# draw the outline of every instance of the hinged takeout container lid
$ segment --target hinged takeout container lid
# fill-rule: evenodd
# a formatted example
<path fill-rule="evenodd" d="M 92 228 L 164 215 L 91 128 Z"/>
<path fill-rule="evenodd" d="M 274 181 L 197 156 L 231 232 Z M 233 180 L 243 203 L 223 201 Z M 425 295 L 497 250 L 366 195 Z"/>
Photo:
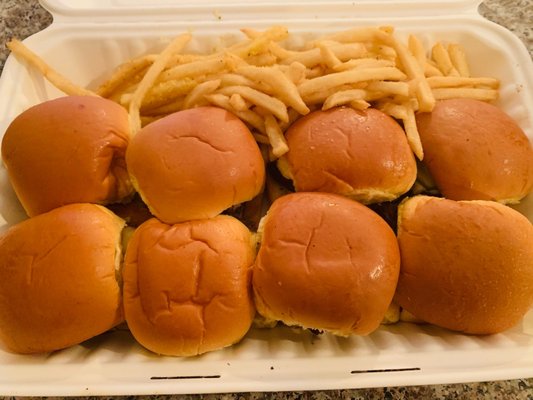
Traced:
<path fill-rule="evenodd" d="M 276 17 L 282 22 L 283 18 L 292 19 L 301 19 L 312 18 L 321 19 L 334 16 L 340 18 L 358 16 L 370 17 L 383 16 L 381 17 L 406 15 L 413 16 L 434 16 L 456 14 L 476 14 L 481 0 L 440 0 L 436 1 L 406 0 L 360 0 L 356 1 L 292 0 L 287 1 L 273 0 L 249 0 L 245 2 L 230 0 L 159 0 L 155 1 L 139 0 L 81 0 L 77 1 L 59 0 L 40 0 L 41 4 L 59 20 L 67 18 L 85 19 L 90 18 L 93 22 L 95 17 L 107 21 L 115 19 L 122 22 L 129 20 L 210 20 L 239 19 L 243 20 L 257 17 L 266 18 Z"/>

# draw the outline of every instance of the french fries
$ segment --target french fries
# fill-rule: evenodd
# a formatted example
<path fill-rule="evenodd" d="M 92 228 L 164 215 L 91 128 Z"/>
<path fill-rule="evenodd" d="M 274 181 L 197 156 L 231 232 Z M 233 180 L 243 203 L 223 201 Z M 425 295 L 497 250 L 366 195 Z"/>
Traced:
<path fill-rule="evenodd" d="M 270 145 L 270 159 L 277 159 L 289 150 L 283 134 L 292 122 L 314 110 L 343 106 L 363 110 L 369 107 L 376 107 L 402 123 L 409 143 L 417 158 L 423 159 L 423 152 L 416 124 L 415 113 L 432 111 L 436 100 L 457 97 L 465 97 L 488 101 L 498 99 L 500 82 L 494 77 L 472 77 L 464 49 L 456 43 L 436 42 L 426 46 L 417 36 L 409 35 L 404 44 L 391 26 L 371 27 L 358 27 L 317 38 L 291 47 L 287 27 L 274 26 L 264 31 L 247 28 L 241 29 L 244 39 L 225 47 L 218 47 L 210 54 L 195 54 L 184 51 L 192 35 L 186 34 L 178 36 L 159 54 L 144 55 L 121 64 L 94 91 L 75 85 L 48 66 L 19 41 L 13 40 L 7 45 L 13 52 L 33 65 L 53 84 L 67 94 L 99 95 L 120 103 L 129 110 L 133 133 L 144 125 L 179 110 L 208 105 L 222 107 L 234 113 L 246 123 L 259 143 Z"/>
<path fill-rule="evenodd" d="M 152 65 L 148 69 L 146 73 L 135 90 L 130 101 L 128 110 L 130 115 L 130 121 L 132 134 L 134 134 L 141 129 L 141 124 L 140 107 L 146 95 L 160 74 L 166 67 L 172 55 L 182 50 L 182 49 L 191 38 L 190 34 L 183 34 L 174 39 L 161 53 L 154 61 Z"/>
<path fill-rule="evenodd" d="M 71 95 L 83 95 L 96 96 L 95 92 L 77 85 L 73 83 L 65 77 L 60 74 L 52 68 L 43 60 L 20 41 L 15 39 L 14 39 L 7 43 L 7 47 L 15 54 L 29 63 L 39 70 L 40 73 L 53 84 L 53 85 L 66 94 Z"/>

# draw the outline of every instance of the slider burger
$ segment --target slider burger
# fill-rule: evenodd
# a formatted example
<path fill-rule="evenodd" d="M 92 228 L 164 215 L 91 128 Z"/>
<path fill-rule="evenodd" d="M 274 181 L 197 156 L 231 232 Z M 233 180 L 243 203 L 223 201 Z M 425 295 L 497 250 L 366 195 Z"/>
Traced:
<path fill-rule="evenodd" d="M 256 243 L 250 231 L 239 221 L 231 216 L 220 215 L 210 219 L 189 221 L 173 225 L 168 225 L 153 218 L 142 224 L 134 233 L 128 245 L 123 274 L 124 310 L 127 323 L 135 339 L 144 347 L 158 354 L 173 356 L 192 356 L 229 346 L 239 341 L 249 330 L 255 314 L 251 289 L 251 270 L 255 255 Z"/>
<path fill-rule="evenodd" d="M 385 315 L 395 292 L 400 266 L 400 258 L 398 244 L 394 233 L 384 220 L 366 206 L 340 195 L 314 192 L 298 192 L 277 198 L 260 224 L 261 244 L 254 266 L 253 275 L 254 298 L 258 312 L 267 320 L 281 321 L 286 324 L 327 331 L 337 335 L 368 334 L 377 328 Z"/>
<path fill-rule="evenodd" d="M 479 200 L 475 201 L 460 201 L 424 196 L 416 196 L 403 201 L 399 207 L 398 234 L 401 256 L 401 270 L 395 300 L 401 307 L 419 319 L 444 328 L 471 334 L 491 334 L 503 331 L 516 325 L 533 305 L 533 226 L 527 218 L 515 210 L 496 202 Z"/>
<path fill-rule="evenodd" d="M 233 114 L 223 109 L 214 107 L 200 107 L 174 113 L 146 126 L 134 136 L 127 152 L 126 159 L 132 182 L 154 216 L 167 223 L 175 223 L 194 219 L 211 218 L 234 205 L 250 200 L 262 190 L 265 178 L 265 166 L 258 146 L 252 134 L 243 122 Z"/>
<path fill-rule="evenodd" d="M 128 114 L 124 108 L 109 100 L 90 96 L 66 96 L 38 104 L 21 113 L 9 126 L 2 141 L 2 158 L 12 185 L 22 205 L 29 216 L 37 215 L 63 205 L 82 202 L 106 204 L 120 201 L 131 195 L 133 189 L 130 183 L 125 162 L 125 153 L 129 140 L 129 125 Z"/>
<path fill-rule="evenodd" d="M 514 120 L 494 105 L 473 99 L 451 99 L 438 101 L 432 112 L 418 114 L 416 120 L 425 156 L 423 161 L 444 197 L 455 200 L 492 200 L 504 203 L 517 203 L 533 189 L 533 150 L 531 144 L 523 131 Z"/>
<path fill-rule="evenodd" d="M 117 278 L 121 259 L 121 235 L 125 222 L 102 206 L 90 204 L 71 204 L 26 220 L 8 229 L 0 238 L 0 344 L 9 351 L 17 353 L 36 353 L 49 352 L 74 345 L 100 334 L 112 328 L 123 320 L 120 285 Z"/>
<path fill-rule="evenodd" d="M 299 119 L 287 130 L 286 135 L 289 151 L 279 160 L 278 165 L 283 175 L 293 181 L 296 191 L 320 191 L 341 194 L 366 204 L 393 200 L 408 191 L 416 179 L 417 169 L 415 159 L 409 145 L 404 131 L 396 121 L 379 110 L 370 108 L 362 111 L 342 107 L 323 111 L 315 111 Z"/>

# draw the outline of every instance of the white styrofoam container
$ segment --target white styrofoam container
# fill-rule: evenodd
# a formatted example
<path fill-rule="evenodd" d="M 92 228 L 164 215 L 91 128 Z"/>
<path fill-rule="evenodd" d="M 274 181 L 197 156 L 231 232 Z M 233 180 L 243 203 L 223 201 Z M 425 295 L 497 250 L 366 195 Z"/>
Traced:
<path fill-rule="evenodd" d="M 504 333 L 485 337 L 461 335 L 430 326 L 403 323 L 382 327 L 367 337 L 339 338 L 327 335 L 315 336 L 309 332 L 283 328 L 268 330 L 252 329 L 242 342 L 227 349 L 192 358 L 157 357 L 137 345 L 127 330 L 109 332 L 72 348 L 46 355 L 20 356 L 0 351 L 0 395 L 115 395 L 335 389 L 480 381 L 533 377 L 533 309 L 519 325 Z M 126 59 L 150 50 L 160 49 L 171 37 L 190 29 L 195 37 L 191 49 L 207 50 L 218 43 L 220 37 L 239 39 L 238 29 L 243 27 L 264 28 L 274 24 L 285 24 L 293 34 L 317 35 L 363 25 L 394 25 L 399 35 L 415 33 L 427 44 L 440 40 L 460 43 L 465 47 L 474 75 L 497 76 L 502 83 L 499 105 L 518 121 L 533 141 L 533 63 L 522 43 L 508 31 L 483 19 L 477 12 L 478 0 L 420 1 L 286 1 L 250 0 L 245 3 L 218 1 L 215 7 L 205 0 L 189 5 L 181 1 L 161 0 L 155 2 L 115 0 L 88 0 L 73 2 L 62 0 L 42 0 L 43 4 L 54 14 L 54 23 L 43 31 L 27 39 L 25 43 L 59 71 L 81 85 L 94 85 L 103 79 L 110 69 Z M 61 95 L 38 74 L 13 57 L 8 58 L 0 82 L 0 98 L 9 100 L 0 103 L 0 134 L 16 115 L 31 105 Z M 24 215 L 7 179 L 5 170 L 0 168 L 0 224 L 4 226 L 20 221 Z M 517 207 L 533 222 L 533 195 Z"/>

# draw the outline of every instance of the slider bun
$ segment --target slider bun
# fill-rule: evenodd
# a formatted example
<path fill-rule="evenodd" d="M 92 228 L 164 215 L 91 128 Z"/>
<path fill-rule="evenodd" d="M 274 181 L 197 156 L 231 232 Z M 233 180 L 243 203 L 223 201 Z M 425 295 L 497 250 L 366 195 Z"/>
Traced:
<path fill-rule="evenodd" d="M 167 223 L 174 223 L 188 220 L 214 217 L 229 207 L 249 200 L 257 195 L 262 189 L 265 177 L 265 166 L 258 146 L 246 125 L 234 115 L 226 110 L 214 107 L 200 107 L 174 113 L 144 127 L 133 139 L 127 152 L 127 162 L 132 181 L 146 204 L 157 218 Z"/>
<path fill-rule="evenodd" d="M 9 125 L 2 142 L 2 157 L 14 190 L 28 215 L 33 216 L 63 205 L 82 202 L 105 204 L 119 201 L 131 194 L 133 189 L 129 181 L 124 158 L 129 139 L 129 127 L 128 114 L 124 108 L 109 100 L 97 97 L 85 96 L 66 96 L 41 103 L 23 112 Z"/>
<path fill-rule="evenodd" d="M 365 204 L 393 200 L 408 191 L 415 181 L 417 170 L 415 159 L 407 141 L 405 133 L 398 123 L 390 117 L 377 109 L 368 109 L 364 111 L 358 111 L 351 108 L 336 108 L 325 111 L 315 111 L 296 121 L 288 130 L 286 134 L 289 150 L 278 165 L 281 171 L 287 178 L 292 178 L 296 191 L 318 191 L 342 194 Z"/>
<path fill-rule="evenodd" d="M 439 101 L 432 112 L 417 114 L 417 123 L 425 155 L 424 162 L 444 197 L 455 200 L 492 200 L 504 203 L 516 203 L 530 192 L 533 186 L 533 152 L 530 142 L 518 124 L 496 106 L 478 100 L 468 99 L 451 99 Z"/>
<path fill-rule="evenodd" d="M 124 306 L 126 321 L 136 340 L 147 349 L 159 354 L 174 356 L 192 356 L 219 349 L 236 343 L 244 336 L 251 326 L 255 312 L 251 291 L 251 268 L 255 255 L 255 243 L 249 230 L 235 218 L 223 214 L 212 219 L 198 220 L 172 225 L 168 225 L 154 218 L 141 225 L 132 236 L 127 249 L 123 276 L 124 282 Z"/>
<path fill-rule="evenodd" d="M 490 334 L 503 331 L 517 324 L 533 304 L 533 227 L 529 220 L 517 211 L 498 203 L 489 201 L 458 201 L 418 195 L 402 202 L 399 209 L 399 226 L 398 237 L 401 254 L 401 271 L 395 300 L 398 304 L 416 317 L 432 324 L 453 330 L 473 334 Z"/>
<path fill-rule="evenodd" d="M 262 238 L 253 273 L 253 285 L 257 311 L 268 320 L 278 320 L 287 324 L 322 330 L 343 336 L 354 334 L 368 334 L 377 328 L 384 317 L 395 291 L 399 272 L 400 260 L 398 245 L 394 232 L 376 213 L 359 203 L 339 195 L 314 192 L 299 192 L 278 198 L 272 205 L 261 224 Z"/>
<path fill-rule="evenodd" d="M 87 204 L 73 204 L 58 208 L 12 226 L 0 238 L 0 341 L 7 350 L 18 353 L 35 353 L 48 352 L 68 347 L 91 338 L 112 328 L 123 320 L 120 288 L 117 277 L 121 253 L 121 233 L 125 222 L 102 206 Z"/>

